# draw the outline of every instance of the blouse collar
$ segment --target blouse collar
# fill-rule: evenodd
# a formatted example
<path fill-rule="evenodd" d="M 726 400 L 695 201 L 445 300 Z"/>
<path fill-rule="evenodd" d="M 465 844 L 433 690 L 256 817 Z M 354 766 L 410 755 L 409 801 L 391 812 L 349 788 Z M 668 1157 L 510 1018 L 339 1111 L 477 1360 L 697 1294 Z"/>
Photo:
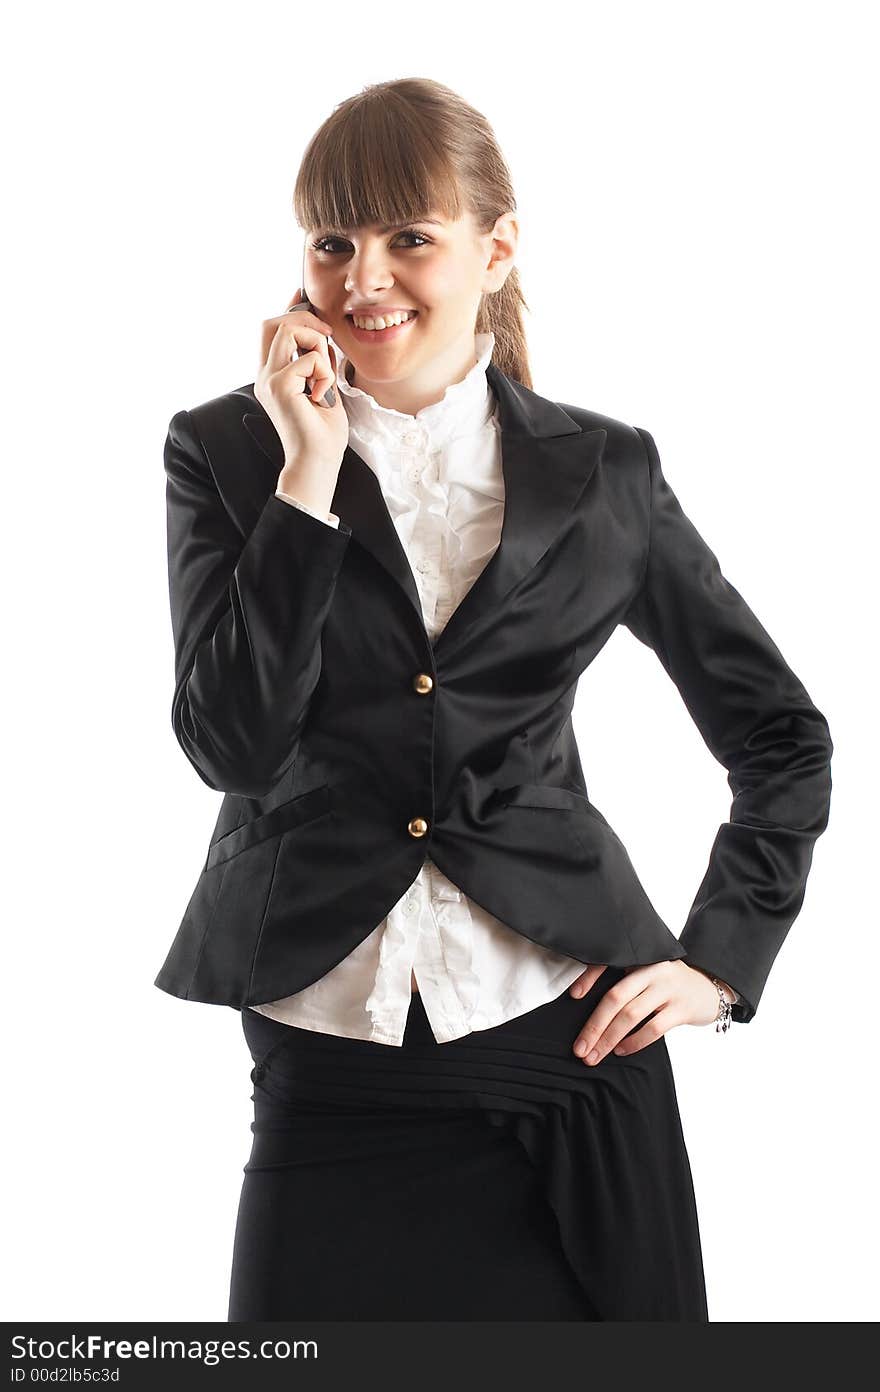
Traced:
<path fill-rule="evenodd" d="M 437 448 L 447 445 L 455 438 L 480 432 L 494 414 L 495 398 L 486 375 L 495 342 L 495 334 L 490 331 L 474 334 L 475 362 L 462 379 L 449 385 L 440 400 L 424 407 L 412 415 L 381 405 L 368 393 L 349 383 L 346 375 L 350 360 L 344 353 L 337 366 L 337 380 L 351 428 L 362 440 L 379 443 L 392 450 L 422 445 Z"/>

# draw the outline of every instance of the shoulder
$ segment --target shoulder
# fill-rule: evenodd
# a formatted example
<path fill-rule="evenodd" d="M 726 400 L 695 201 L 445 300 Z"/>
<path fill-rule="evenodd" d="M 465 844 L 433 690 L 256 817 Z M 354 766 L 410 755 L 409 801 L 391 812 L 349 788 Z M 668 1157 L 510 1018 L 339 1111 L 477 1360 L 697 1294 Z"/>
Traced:
<path fill-rule="evenodd" d="M 580 405 L 557 401 L 552 403 L 563 411 L 585 432 L 602 429 L 606 432 L 606 442 L 605 455 L 620 455 L 644 459 L 645 455 L 644 437 L 647 432 L 631 423 Z"/>
<path fill-rule="evenodd" d="M 502 423 L 517 431 L 524 429 L 536 435 L 553 436 L 579 432 L 584 435 L 600 431 L 604 432 L 603 459 L 616 459 L 645 460 L 645 445 L 636 427 L 631 423 L 598 411 L 587 406 L 549 398 L 497 369 L 494 364 L 490 364 L 486 373 L 499 399 Z"/>
<path fill-rule="evenodd" d="M 584 435 L 600 430 L 604 432 L 599 477 L 620 499 L 628 514 L 638 517 L 641 525 L 647 526 L 650 513 L 650 500 L 652 485 L 652 461 L 657 455 L 652 435 L 643 427 L 584 406 L 555 400 L 552 407 L 571 419 Z"/>
<path fill-rule="evenodd" d="M 187 416 L 198 433 L 213 433 L 219 428 L 240 425 L 243 415 L 249 412 L 260 413 L 263 409 L 255 398 L 253 388 L 255 384 L 251 382 L 190 406 L 175 413 L 175 418 Z"/>

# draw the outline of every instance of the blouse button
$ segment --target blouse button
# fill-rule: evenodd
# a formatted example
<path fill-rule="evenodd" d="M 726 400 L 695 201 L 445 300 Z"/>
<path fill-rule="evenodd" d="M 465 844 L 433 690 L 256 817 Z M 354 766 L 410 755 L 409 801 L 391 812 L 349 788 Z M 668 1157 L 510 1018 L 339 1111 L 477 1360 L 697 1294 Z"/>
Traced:
<path fill-rule="evenodd" d="M 419 433 L 414 431 L 408 431 L 403 436 L 403 443 L 408 446 L 414 446 L 419 442 L 420 438 Z"/>
<path fill-rule="evenodd" d="M 425 835 L 428 829 L 428 824 L 427 820 L 421 817 L 417 817 L 410 820 L 408 824 L 408 832 L 414 837 L 421 837 Z"/>
<path fill-rule="evenodd" d="M 423 673 L 418 673 L 413 680 L 413 687 L 417 694 L 427 694 L 433 689 L 433 679 L 429 674 Z"/>

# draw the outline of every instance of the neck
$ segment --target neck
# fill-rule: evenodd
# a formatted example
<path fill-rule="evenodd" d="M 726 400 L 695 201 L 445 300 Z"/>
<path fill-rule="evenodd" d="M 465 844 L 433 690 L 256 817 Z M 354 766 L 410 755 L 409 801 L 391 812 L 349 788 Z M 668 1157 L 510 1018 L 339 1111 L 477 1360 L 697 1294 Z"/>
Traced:
<path fill-rule="evenodd" d="M 346 379 L 349 384 L 366 392 L 381 406 L 414 416 L 422 409 L 442 400 L 448 387 L 462 380 L 478 361 L 475 352 L 475 336 L 473 330 L 462 340 L 457 340 L 438 358 L 433 359 L 421 373 L 395 381 L 371 380 L 361 371 L 356 371 L 353 363 L 349 360 L 346 365 Z"/>

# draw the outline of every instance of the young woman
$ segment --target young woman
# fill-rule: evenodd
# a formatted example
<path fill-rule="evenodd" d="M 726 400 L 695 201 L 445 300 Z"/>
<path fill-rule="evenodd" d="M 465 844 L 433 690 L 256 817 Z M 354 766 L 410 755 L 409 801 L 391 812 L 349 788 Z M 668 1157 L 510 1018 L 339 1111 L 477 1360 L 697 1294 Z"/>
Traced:
<path fill-rule="evenodd" d="M 256 382 L 173 417 L 166 446 L 170 590 L 176 661 L 173 729 L 200 777 L 225 795 L 200 878 L 156 984 L 174 995 L 238 1008 L 251 1058 L 255 1113 L 235 1235 L 228 1319 L 708 1320 L 696 1205 L 665 1036 L 675 1026 L 750 1021 L 779 946 L 802 904 L 814 843 L 828 821 L 832 746 L 827 723 L 677 502 L 648 431 L 533 392 L 522 325 L 514 196 L 505 164 L 486 119 L 441 83 L 410 79 L 372 86 L 339 106 L 311 140 L 297 179 L 294 210 L 307 235 L 303 286 L 286 312 L 266 321 Z M 619 838 L 587 795 L 570 717 L 578 678 L 621 622 L 658 653 L 714 755 L 727 767 L 734 798 L 682 934 L 676 938 L 653 909 Z"/>

